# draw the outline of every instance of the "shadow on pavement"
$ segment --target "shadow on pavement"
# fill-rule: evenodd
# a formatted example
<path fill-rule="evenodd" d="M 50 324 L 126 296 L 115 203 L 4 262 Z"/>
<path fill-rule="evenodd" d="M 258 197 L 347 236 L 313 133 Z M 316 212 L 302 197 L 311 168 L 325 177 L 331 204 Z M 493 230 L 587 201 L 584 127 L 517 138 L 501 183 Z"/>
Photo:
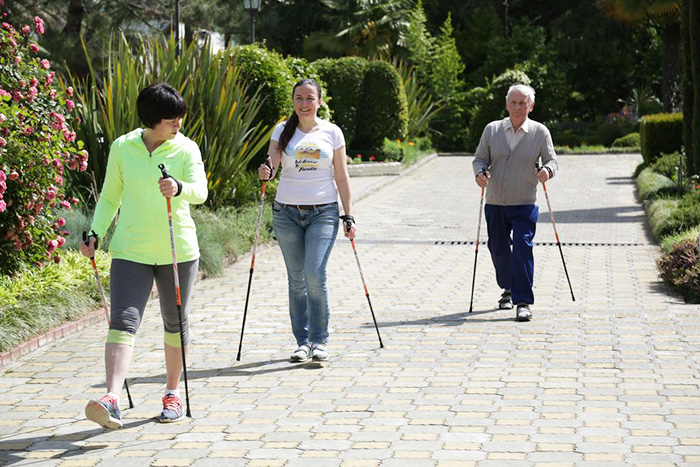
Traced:
<path fill-rule="evenodd" d="M 377 322 L 379 327 L 412 326 L 436 325 L 451 326 L 458 326 L 468 321 L 480 322 L 485 321 L 507 321 L 512 319 L 474 319 L 475 316 L 497 312 L 504 310 L 490 309 L 485 310 L 476 310 L 471 313 L 464 312 L 409 321 Z M 374 324 L 370 322 L 361 324 L 365 328 L 373 328 Z"/>
<path fill-rule="evenodd" d="M 119 430 L 109 430 L 98 426 L 81 432 L 67 433 L 56 435 L 39 436 L 26 438 L 22 436 L 29 432 L 13 434 L 0 438 L 0 465 L 10 465 L 21 462 L 26 465 L 36 464 L 41 465 L 47 458 L 28 459 L 20 455 L 28 452 L 37 451 L 60 451 L 47 459 L 61 459 L 78 456 L 93 451 L 104 449 L 111 449 L 111 441 L 104 441 L 104 445 L 94 444 L 83 446 L 75 443 L 86 441 L 93 437 Z M 133 428 L 150 423 L 156 423 L 155 417 L 124 423 L 123 429 Z M 65 423 L 56 426 L 68 426 L 73 423 Z M 46 429 L 46 427 L 37 427 L 37 431 Z"/>
<path fill-rule="evenodd" d="M 620 206 L 616 207 L 589 209 L 560 210 L 554 209 L 555 220 L 557 224 L 568 223 L 644 223 L 645 219 L 644 212 L 641 206 Z M 549 213 L 545 204 L 544 208 L 540 207 L 538 222 L 550 223 Z"/>

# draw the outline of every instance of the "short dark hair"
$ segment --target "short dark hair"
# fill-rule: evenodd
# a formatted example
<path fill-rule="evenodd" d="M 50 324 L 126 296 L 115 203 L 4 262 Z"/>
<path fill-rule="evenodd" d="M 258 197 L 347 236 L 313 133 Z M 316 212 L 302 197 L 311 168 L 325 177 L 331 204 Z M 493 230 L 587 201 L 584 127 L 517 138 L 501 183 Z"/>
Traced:
<path fill-rule="evenodd" d="M 157 83 L 149 86 L 140 91 L 137 101 L 137 107 L 138 115 L 140 119 L 146 127 L 152 128 L 164 119 L 172 119 L 184 116 L 187 110 L 185 101 L 176 89 L 166 83 Z"/>

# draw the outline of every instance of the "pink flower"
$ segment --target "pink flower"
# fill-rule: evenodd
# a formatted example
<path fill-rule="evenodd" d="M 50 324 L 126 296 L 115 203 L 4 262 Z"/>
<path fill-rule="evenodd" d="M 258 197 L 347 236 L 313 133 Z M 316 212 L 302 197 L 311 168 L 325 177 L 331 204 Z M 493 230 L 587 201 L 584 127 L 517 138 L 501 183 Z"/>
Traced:
<path fill-rule="evenodd" d="M 21 58 L 20 56 L 16 56 L 14 59 L 14 65 L 16 66 L 20 64 L 21 62 Z"/>
<path fill-rule="evenodd" d="M 57 240 L 50 240 L 48 243 L 48 253 L 52 253 L 54 251 L 58 248 L 58 244 Z"/>
<path fill-rule="evenodd" d="M 0 147 L 5 147 L 7 145 L 7 141 L 2 137 L 0 137 Z"/>
<path fill-rule="evenodd" d="M 66 100 L 66 105 L 69 111 L 72 111 L 74 109 L 75 105 L 73 101 L 69 99 L 70 100 Z"/>
<path fill-rule="evenodd" d="M 72 205 L 76 205 L 80 202 L 78 198 L 72 197 L 71 202 L 74 204 Z"/>
<path fill-rule="evenodd" d="M 83 161 L 80 162 L 80 167 L 79 167 L 81 172 L 83 172 L 87 170 L 87 166 L 88 166 L 87 162 Z"/>
<path fill-rule="evenodd" d="M 36 78 L 32 78 L 30 81 L 30 86 L 35 87 L 37 87 L 39 83 L 39 82 Z"/>
<path fill-rule="evenodd" d="M 60 202 L 60 204 L 64 209 L 69 210 L 71 209 L 71 206 L 69 202 L 65 200 L 64 200 Z"/>
<path fill-rule="evenodd" d="M 5 22 L 3 22 L 2 25 L 3 28 L 7 30 L 11 30 L 12 28 L 12 27 L 9 23 Z"/>
<path fill-rule="evenodd" d="M 373 156 L 370 156 L 370 160 L 373 161 L 377 160 L 376 159 L 375 156 L 371 155 Z"/>
<path fill-rule="evenodd" d="M 57 223 L 59 227 L 61 227 L 65 226 L 66 222 L 65 218 L 60 218 L 55 222 Z"/>
<path fill-rule="evenodd" d="M 27 83 L 25 79 L 21 79 L 19 83 L 20 83 L 20 87 L 24 88 L 25 86 L 26 88 Z"/>
<path fill-rule="evenodd" d="M 29 35 L 31 32 L 31 27 L 28 25 L 24 25 L 26 26 L 22 26 L 20 30 L 23 35 Z"/>
<path fill-rule="evenodd" d="M 32 52 L 37 53 L 39 52 L 39 48 L 36 44 L 32 43 L 28 46 Z"/>
<path fill-rule="evenodd" d="M 47 70 L 50 69 L 50 63 L 48 59 L 44 59 L 40 61 L 40 63 L 41 67 Z"/>
<path fill-rule="evenodd" d="M 7 205 L 6 204 L 3 200 L 0 200 L 0 213 L 5 212 L 6 210 Z"/>
<path fill-rule="evenodd" d="M 4 193 L 6 191 L 7 187 L 6 182 L 4 181 L 0 181 L 0 193 Z"/>
<path fill-rule="evenodd" d="M 44 22 L 40 17 L 36 16 L 33 18 L 34 26 L 36 31 L 38 35 L 43 35 L 45 31 L 45 27 Z"/>
<path fill-rule="evenodd" d="M 28 95 L 30 99 L 34 99 L 37 96 L 38 92 L 37 88 L 35 87 L 30 87 L 28 91 Z"/>
<path fill-rule="evenodd" d="M 74 89 L 70 86 L 69 86 L 66 91 L 67 91 L 67 94 L 72 97 L 74 94 Z"/>
<path fill-rule="evenodd" d="M 56 184 L 58 184 L 60 186 L 64 185 L 63 184 L 63 179 L 61 175 L 56 175 L 54 179 L 55 179 Z"/>
<path fill-rule="evenodd" d="M 11 97 L 11 93 L 3 89 L 0 89 L 0 97 L 4 98 L 3 99 L 7 97 Z"/>
<path fill-rule="evenodd" d="M 55 72 L 52 72 L 47 76 L 46 80 L 46 84 L 48 85 L 52 84 L 53 80 L 55 76 Z"/>
<path fill-rule="evenodd" d="M 64 237 L 60 236 L 57 237 L 58 247 L 62 247 L 65 243 L 66 239 Z"/>
<path fill-rule="evenodd" d="M 19 174 L 16 171 L 12 171 L 9 176 L 9 180 L 15 180 L 19 178 Z"/>
<path fill-rule="evenodd" d="M 24 134 L 28 136 L 32 134 L 34 131 L 34 129 L 30 126 L 26 126 L 24 130 Z"/>
<path fill-rule="evenodd" d="M 0 182 L 5 181 L 7 177 L 6 176 L 5 172 L 1 170 L 0 171 Z"/>
<path fill-rule="evenodd" d="M 19 102 L 23 97 L 22 93 L 18 90 L 14 90 L 13 93 L 13 99 L 15 102 Z"/>
<path fill-rule="evenodd" d="M 51 187 L 48 191 L 47 189 L 46 198 L 47 200 L 51 200 L 55 198 L 57 193 L 55 189 L 56 188 Z"/>
<path fill-rule="evenodd" d="M 51 99 L 55 99 L 56 95 L 57 95 L 57 91 L 54 89 L 52 89 L 49 93 L 49 95 Z"/>

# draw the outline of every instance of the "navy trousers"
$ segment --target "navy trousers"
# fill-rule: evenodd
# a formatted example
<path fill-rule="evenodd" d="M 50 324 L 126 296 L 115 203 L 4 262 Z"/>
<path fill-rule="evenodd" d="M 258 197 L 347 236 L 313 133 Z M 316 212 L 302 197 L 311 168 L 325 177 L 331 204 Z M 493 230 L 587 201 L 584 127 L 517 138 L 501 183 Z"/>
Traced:
<path fill-rule="evenodd" d="M 539 211 L 538 206 L 529 205 L 504 206 L 485 204 L 485 211 L 488 233 L 488 246 L 495 269 L 497 282 L 500 288 L 511 290 L 512 299 L 514 304 L 524 303 L 529 304 L 534 304 L 534 295 L 532 290 L 534 273 L 533 243 Z"/>

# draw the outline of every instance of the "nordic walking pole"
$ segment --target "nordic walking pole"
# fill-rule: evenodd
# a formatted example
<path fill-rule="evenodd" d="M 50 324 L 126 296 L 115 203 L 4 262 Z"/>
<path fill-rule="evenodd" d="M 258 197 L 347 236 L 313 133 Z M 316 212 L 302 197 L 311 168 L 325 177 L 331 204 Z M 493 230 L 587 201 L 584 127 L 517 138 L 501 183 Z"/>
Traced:
<path fill-rule="evenodd" d="M 94 274 L 100 295 L 103 307 L 108 324 L 108 326 L 110 322 L 110 318 L 105 293 L 101 284 L 98 271 L 96 264 L 94 255 L 89 258 L 91 262 Z M 134 406 L 126 378 L 125 377 L 124 384 L 128 396 L 129 404 L 129 408 L 133 409 Z M 87 232 L 83 231 L 82 235 L 85 245 L 89 246 L 89 240 Z M 97 249 L 98 247 L 98 239 L 96 235 L 94 235 L 95 241 L 94 248 Z"/>
<path fill-rule="evenodd" d="M 184 334 L 182 314 L 181 297 L 175 243 L 174 237 L 173 218 L 170 197 L 166 197 L 172 255 L 173 259 L 173 263 L 174 281 L 176 293 L 176 302 L 180 328 L 180 339 L 184 378 L 186 401 L 186 416 L 192 418 L 190 407 L 186 361 L 186 356 L 184 340 Z M 161 171 L 163 179 L 170 177 L 165 168 L 164 164 L 159 164 L 158 167 Z"/>
<path fill-rule="evenodd" d="M 475 280 L 476 268 L 479 249 L 479 243 L 481 223 L 484 201 L 485 187 L 481 187 L 481 194 L 479 214 L 477 228 L 477 232 L 475 246 L 475 256 L 473 273 L 470 304 L 469 313 L 473 312 L 473 303 Z M 482 169 L 481 174 L 486 175 L 486 169 Z"/>
<path fill-rule="evenodd" d="M 556 239 L 560 254 L 562 260 L 565 273 L 570 290 L 572 301 L 575 301 L 575 298 L 567 269 L 563 253 L 559 236 L 557 231 L 554 217 L 545 182 L 541 182 L 544 190 L 546 201 L 548 206 L 550 219 L 552 223 Z M 537 171 L 541 170 L 539 163 L 536 163 Z"/>
<path fill-rule="evenodd" d="M 379 340 L 380 348 L 384 348 L 383 344 L 376 319 L 371 302 L 368 290 L 361 267 L 355 244 L 354 239 L 350 239 L 350 240 L 354 254 L 358 268 L 366 296 Z M 351 216 L 341 216 L 344 222 L 346 231 L 350 229 L 354 220 Z"/>
<path fill-rule="evenodd" d="M 242 345 L 245 326 L 250 293 L 254 268 L 255 259 L 259 237 L 263 209 L 267 182 L 273 177 L 272 169 L 266 159 L 265 164 L 271 169 L 270 173 L 270 177 L 262 182 L 261 194 L 254 239 L 254 246 L 252 254 L 248 285 L 245 302 L 242 326 L 238 351 L 236 360 L 240 361 L 241 357 Z"/>

